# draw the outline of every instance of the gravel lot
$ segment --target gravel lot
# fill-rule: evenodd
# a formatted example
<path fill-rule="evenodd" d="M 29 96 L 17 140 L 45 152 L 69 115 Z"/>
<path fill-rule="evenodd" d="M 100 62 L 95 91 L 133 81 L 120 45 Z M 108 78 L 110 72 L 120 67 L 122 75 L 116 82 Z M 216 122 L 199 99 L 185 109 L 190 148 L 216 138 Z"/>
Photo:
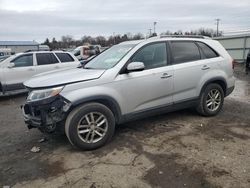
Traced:
<path fill-rule="evenodd" d="M 76 150 L 68 142 L 66 136 L 58 134 L 52 135 L 45 135 L 34 129 L 28 130 L 23 121 L 20 106 L 25 100 L 25 95 L 14 96 L 0 99 L 0 187 L 5 185 L 13 187 L 126 187 L 207 187 L 250 187 L 250 86 L 250 75 L 244 75 L 242 66 L 237 66 L 235 73 L 237 79 L 235 92 L 225 99 L 224 109 L 218 116 L 210 118 L 201 117 L 191 110 L 180 111 L 125 124 L 117 127 L 116 133 L 111 143 L 100 149 L 90 152 Z M 41 148 L 40 153 L 33 153 L 29 150 L 35 145 Z M 41 143 L 37 142 L 46 136 L 47 140 Z"/>

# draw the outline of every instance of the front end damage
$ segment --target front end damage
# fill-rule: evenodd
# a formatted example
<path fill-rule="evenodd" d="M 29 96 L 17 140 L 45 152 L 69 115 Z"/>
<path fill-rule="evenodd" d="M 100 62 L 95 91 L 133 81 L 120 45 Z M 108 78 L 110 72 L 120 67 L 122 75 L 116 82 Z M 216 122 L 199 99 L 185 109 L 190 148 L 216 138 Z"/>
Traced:
<path fill-rule="evenodd" d="M 64 124 L 66 118 L 71 105 L 71 103 L 61 96 L 57 94 L 57 96 L 39 101 L 33 102 L 27 102 L 21 107 L 23 112 L 24 120 L 30 130 L 32 128 L 37 128 L 43 132 L 45 132 L 50 133 L 55 131 L 57 127 Z"/>

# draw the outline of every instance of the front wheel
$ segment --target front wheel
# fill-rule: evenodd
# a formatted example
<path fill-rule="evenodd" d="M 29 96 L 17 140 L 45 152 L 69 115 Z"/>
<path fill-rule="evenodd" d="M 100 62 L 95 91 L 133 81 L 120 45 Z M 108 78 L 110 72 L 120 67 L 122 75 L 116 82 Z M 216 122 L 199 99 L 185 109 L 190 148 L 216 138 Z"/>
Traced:
<path fill-rule="evenodd" d="M 68 138 L 71 144 L 81 149 L 86 150 L 92 150 L 100 147 L 107 143 L 112 137 L 114 133 L 115 129 L 115 119 L 113 114 L 111 110 L 104 105 L 97 103 L 88 103 L 77 108 L 70 113 L 66 121 L 65 127 L 65 131 Z"/>
<path fill-rule="evenodd" d="M 224 101 L 224 92 L 220 85 L 219 85 L 215 83 L 211 83 L 213 84 L 209 84 L 201 94 L 200 100 L 199 104 L 196 109 L 198 113 L 204 116 L 212 116 L 217 115 L 220 111 L 223 105 Z"/>

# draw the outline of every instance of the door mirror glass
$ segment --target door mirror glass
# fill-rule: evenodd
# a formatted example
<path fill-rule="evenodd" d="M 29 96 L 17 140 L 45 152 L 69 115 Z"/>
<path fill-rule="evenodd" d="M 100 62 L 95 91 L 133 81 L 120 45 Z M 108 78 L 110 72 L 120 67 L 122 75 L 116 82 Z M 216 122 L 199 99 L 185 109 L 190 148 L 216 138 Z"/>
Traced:
<path fill-rule="evenodd" d="M 128 64 L 127 69 L 128 72 L 139 71 L 141 71 L 145 69 L 145 66 L 143 62 L 130 62 L 132 63 Z"/>
<path fill-rule="evenodd" d="M 8 68 L 12 68 L 16 66 L 15 65 L 14 63 L 9 63 L 8 66 Z"/>

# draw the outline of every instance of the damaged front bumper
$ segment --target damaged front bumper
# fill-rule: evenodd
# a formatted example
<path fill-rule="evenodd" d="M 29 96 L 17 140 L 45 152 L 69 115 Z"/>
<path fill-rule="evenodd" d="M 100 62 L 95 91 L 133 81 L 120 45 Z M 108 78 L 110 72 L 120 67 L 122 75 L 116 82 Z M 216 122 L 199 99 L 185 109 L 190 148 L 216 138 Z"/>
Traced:
<path fill-rule="evenodd" d="M 64 123 L 71 105 L 71 103 L 60 95 L 57 95 L 57 96 L 46 99 L 39 101 L 31 102 L 27 102 L 22 106 L 21 106 L 25 123 L 26 123 L 29 129 L 34 128 L 39 128 L 41 131 L 46 132 L 54 132 L 57 126 L 60 124 Z"/>

